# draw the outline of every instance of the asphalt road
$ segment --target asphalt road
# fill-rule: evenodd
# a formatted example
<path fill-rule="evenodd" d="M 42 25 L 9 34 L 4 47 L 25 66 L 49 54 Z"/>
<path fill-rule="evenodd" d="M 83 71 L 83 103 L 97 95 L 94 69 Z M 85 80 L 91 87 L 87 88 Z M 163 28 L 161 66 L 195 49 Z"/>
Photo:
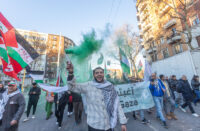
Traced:
<path fill-rule="evenodd" d="M 168 120 L 167 123 L 170 127 L 167 129 L 163 128 L 160 121 L 156 119 L 155 110 L 153 114 L 149 114 L 145 111 L 145 117 L 151 122 L 148 124 L 142 124 L 140 120 L 134 120 L 131 113 L 126 114 L 127 118 L 129 119 L 127 125 L 127 130 L 130 131 L 200 131 L 200 117 L 198 118 L 192 116 L 189 110 L 190 109 L 187 109 L 187 113 L 182 112 L 181 110 L 177 108 L 175 112 L 178 118 L 178 120 Z M 20 121 L 19 130 L 20 131 L 57 131 L 58 129 L 57 125 L 56 124 L 56 119 L 54 115 L 48 120 L 45 120 L 46 116 L 45 111 L 45 101 L 41 99 L 43 98 L 44 100 L 44 94 L 43 94 L 40 99 L 36 113 L 36 117 L 35 119 L 31 119 L 25 123 L 21 121 L 26 117 L 25 112 Z M 67 109 L 66 107 L 62 127 L 60 131 L 87 131 L 86 117 L 85 113 L 82 117 L 82 122 L 79 126 L 75 124 L 74 115 L 70 116 L 72 117 L 67 117 Z M 200 105 L 199 105 L 195 107 L 194 107 L 196 112 L 200 115 Z M 115 130 L 116 131 L 120 131 L 120 125 L 118 125 Z"/>

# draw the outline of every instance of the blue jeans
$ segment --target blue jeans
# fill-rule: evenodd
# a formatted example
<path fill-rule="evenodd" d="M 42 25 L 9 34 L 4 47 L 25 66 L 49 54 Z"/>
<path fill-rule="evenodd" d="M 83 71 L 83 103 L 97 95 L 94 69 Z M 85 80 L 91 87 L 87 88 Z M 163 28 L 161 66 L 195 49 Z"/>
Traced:
<path fill-rule="evenodd" d="M 163 105 L 163 97 L 159 97 L 153 96 L 153 97 L 155 104 L 157 113 L 157 117 L 159 117 L 164 123 L 165 119 L 165 118 L 162 111 Z"/>
<path fill-rule="evenodd" d="M 200 101 L 200 91 L 198 90 L 194 90 L 194 91 L 196 95 L 196 99 L 194 101 L 195 105 L 199 99 Z"/>

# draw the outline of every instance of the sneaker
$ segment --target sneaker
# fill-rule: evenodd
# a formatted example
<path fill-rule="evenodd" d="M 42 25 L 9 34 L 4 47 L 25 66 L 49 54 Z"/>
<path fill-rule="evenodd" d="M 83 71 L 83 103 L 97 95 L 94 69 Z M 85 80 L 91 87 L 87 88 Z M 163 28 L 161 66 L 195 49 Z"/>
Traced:
<path fill-rule="evenodd" d="M 200 116 L 196 113 L 191 114 L 196 117 L 198 117 Z"/>
<path fill-rule="evenodd" d="M 61 130 L 61 126 L 60 127 L 59 125 L 58 130 Z"/>
<path fill-rule="evenodd" d="M 180 106 L 179 108 L 184 112 L 186 112 L 186 110 Z"/>
<path fill-rule="evenodd" d="M 67 116 L 69 117 L 70 116 L 70 112 L 67 112 Z"/>
<path fill-rule="evenodd" d="M 135 120 L 137 120 L 137 118 L 135 114 L 133 114 L 134 121 Z"/>
<path fill-rule="evenodd" d="M 70 112 L 70 115 L 74 114 L 72 113 L 74 112 Z"/>
<path fill-rule="evenodd" d="M 35 119 L 35 115 L 34 116 L 33 114 L 32 119 Z"/>
<path fill-rule="evenodd" d="M 141 123 L 144 124 L 150 123 L 149 122 L 149 120 L 147 120 L 144 118 Z"/>
<path fill-rule="evenodd" d="M 165 121 L 163 123 L 164 128 L 168 129 L 168 127 Z"/>
<path fill-rule="evenodd" d="M 25 122 L 29 120 L 28 116 L 27 118 L 26 118 L 22 121 Z"/>

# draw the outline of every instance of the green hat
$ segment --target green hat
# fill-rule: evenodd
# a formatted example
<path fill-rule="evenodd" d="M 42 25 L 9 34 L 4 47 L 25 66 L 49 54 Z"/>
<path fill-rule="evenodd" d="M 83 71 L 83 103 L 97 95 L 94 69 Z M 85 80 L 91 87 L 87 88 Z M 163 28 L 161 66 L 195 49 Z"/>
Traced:
<path fill-rule="evenodd" d="M 15 85 L 17 84 L 13 81 L 11 81 L 8 83 L 8 87 L 10 85 Z"/>

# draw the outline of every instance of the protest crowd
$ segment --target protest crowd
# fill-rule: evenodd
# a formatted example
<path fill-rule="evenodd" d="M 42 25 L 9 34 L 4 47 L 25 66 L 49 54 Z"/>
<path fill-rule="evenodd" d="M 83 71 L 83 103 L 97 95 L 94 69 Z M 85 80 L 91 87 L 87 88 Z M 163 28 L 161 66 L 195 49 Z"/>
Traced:
<path fill-rule="evenodd" d="M 76 126 L 80 126 L 83 121 L 83 116 L 86 116 L 87 120 L 87 129 L 82 130 L 95 131 L 116 131 L 117 125 L 123 131 L 131 130 L 132 131 L 138 129 L 128 129 L 129 121 L 131 119 L 138 119 L 138 113 L 141 123 L 147 125 L 151 123 L 145 115 L 147 112 L 157 119 L 158 122 L 162 124 L 163 128 L 170 129 L 168 122 L 174 120 L 178 121 L 180 120 L 175 111 L 180 110 L 185 113 L 188 106 L 191 113 L 191 117 L 199 117 L 194 108 L 200 101 L 200 83 L 198 75 L 194 75 L 192 80 L 188 80 L 186 75 L 182 75 L 181 78 L 176 78 L 176 75 L 166 76 L 163 74 L 151 73 L 147 60 L 145 60 L 144 79 L 133 79 L 126 76 L 126 72 L 130 72 L 130 68 L 125 53 L 119 48 L 121 58 L 120 62 L 122 69 L 122 76 L 124 80 L 124 83 L 119 83 L 111 78 L 110 74 L 106 74 L 105 68 L 97 67 L 89 72 L 86 73 L 91 74 L 91 78 L 83 82 L 78 82 L 77 79 L 80 73 L 84 78 L 86 74 L 78 72 L 87 68 L 80 68 L 85 64 L 75 63 L 71 59 L 76 57 L 76 61 L 87 61 L 89 56 L 98 51 L 102 44 L 102 40 L 96 40 L 94 31 L 91 34 L 83 36 L 85 40 L 81 46 L 65 50 L 66 56 L 69 54 L 75 56 L 70 58 L 66 57 L 67 61 L 65 61 L 66 66 L 62 67 L 67 71 L 65 75 L 66 81 L 66 85 L 61 85 L 58 80 L 55 86 L 48 83 L 38 83 L 33 79 L 32 87 L 29 90 L 27 96 L 22 90 L 18 88 L 16 81 L 11 81 L 7 84 L 3 81 L 0 82 L 0 131 L 18 131 L 19 124 L 24 124 L 35 120 L 39 117 L 37 109 L 39 101 L 46 99 L 43 108 L 46 112 L 42 114 L 47 122 L 55 115 L 56 120 L 54 121 L 58 130 L 62 130 L 63 125 L 65 125 L 64 118 L 65 111 L 67 110 L 67 116 L 71 118 L 74 116 Z M 8 21 L 4 17 L 0 12 L 0 21 L 6 30 L 5 32 L 0 27 L 0 36 L 1 52 L 5 52 L 1 58 L 3 66 L 3 73 L 9 76 L 13 79 L 20 81 L 18 77 L 18 73 L 28 66 L 33 61 L 39 56 L 35 49 L 19 35 Z M 21 123 L 20 119 L 25 112 L 25 117 Z M 131 118 L 127 118 L 127 113 L 132 114 Z M 45 93 L 45 98 L 40 94 Z M 20 57 L 25 57 L 28 59 L 23 59 Z M 26 104 L 26 98 L 28 98 L 28 102 Z M 156 117 L 152 115 L 156 113 Z M 78 71 L 74 68 L 79 69 Z"/>
<path fill-rule="evenodd" d="M 67 78 L 69 89 L 66 91 L 58 93 L 49 92 L 43 89 L 46 93 L 46 104 L 45 108 L 46 112 L 46 121 L 54 114 L 57 119 L 56 124 L 58 125 L 58 129 L 60 129 L 64 123 L 62 123 L 64 113 L 66 105 L 68 107 L 67 114 L 69 117 L 74 113 L 76 125 L 79 126 L 82 120 L 82 116 L 83 108 L 87 116 L 88 131 L 113 131 L 117 124 L 117 119 L 121 125 L 121 131 L 127 131 L 126 125 L 128 121 L 120 103 L 118 95 L 115 89 L 113 84 L 108 81 L 104 79 L 104 70 L 100 67 L 95 68 L 93 71 L 94 80 L 92 81 L 81 84 L 76 83 L 73 72 L 73 65 L 68 62 L 67 69 L 69 73 Z M 144 115 L 144 111 L 151 113 L 156 110 L 156 116 L 159 121 L 161 121 L 164 128 L 170 128 L 167 123 L 165 119 L 172 120 L 179 120 L 174 111 L 179 108 L 184 112 L 186 112 L 186 108 L 189 107 L 192 116 L 197 117 L 199 116 L 195 111 L 193 107 L 199 103 L 200 99 L 200 95 L 199 86 L 200 88 L 199 76 L 195 75 L 194 76 L 190 84 L 185 75 L 184 75 L 178 80 L 175 75 L 169 77 L 162 75 L 157 76 L 157 73 L 152 73 L 149 79 L 150 82 L 149 87 L 149 91 L 151 92 L 156 109 L 152 108 L 144 110 L 139 110 L 133 111 L 133 119 L 137 119 L 136 114 L 139 113 L 142 124 L 146 124 L 150 121 L 146 119 Z M 17 87 L 15 82 L 13 80 L 7 85 L 0 84 L 0 101 L 1 99 L 0 117 L 1 121 L 0 122 L 1 126 L 0 127 L 1 131 L 17 131 L 18 129 L 20 119 L 25 110 L 25 100 L 23 95 Z M 32 106 L 33 108 L 32 115 L 32 119 L 35 119 L 36 115 L 37 104 L 40 98 L 41 90 L 36 83 L 33 83 L 31 88 L 28 93 L 29 97 L 27 106 L 26 115 L 27 116 L 22 122 L 26 122 L 30 120 L 30 117 L 29 117 Z M 86 98 L 86 102 L 83 103 L 82 95 Z M 55 105 L 55 111 L 53 111 L 52 105 Z"/>

